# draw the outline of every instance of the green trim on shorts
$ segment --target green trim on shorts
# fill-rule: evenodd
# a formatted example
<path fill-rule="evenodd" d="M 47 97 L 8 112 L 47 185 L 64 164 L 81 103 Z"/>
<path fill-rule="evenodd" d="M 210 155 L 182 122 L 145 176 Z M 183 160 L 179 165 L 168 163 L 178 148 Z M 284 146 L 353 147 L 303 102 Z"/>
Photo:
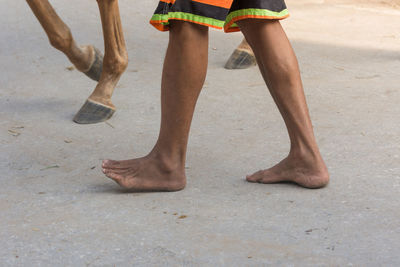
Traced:
<path fill-rule="evenodd" d="M 169 12 L 166 14 L 154 14 L 151 19 L 150 21 L 155 23 L 159 23 L 163 25 L 170 25 L 169 20 L 171 20 L 175 19 L 188 21 L 196 23 L 196 22 L 217 28 L 222 29 L 223 27 L 225 22 L 220 20 L 215 19 L 197 15 L 189 13 L 179 12 Z"/>
<path fill-rule="evenodd" d="M 289 14 L 288 9 L 285 9 L 279 12 L 267 10 L 268 9 L 254 9 L 250 8 L 252 9 L 242 9 L 229 13 L 226 19 L 225 25 L 227 25 L 233 20 L 238 17 L 247 16 L 250 18 L 253 16 L 258 16 L 261 18 L 265 17 L 266 18 L 277 19 L 281 19 L 287 17 Z M 230 28 L 238 27 L 238 26 L 235 22 L 233 24 L 228 27 Z"/>

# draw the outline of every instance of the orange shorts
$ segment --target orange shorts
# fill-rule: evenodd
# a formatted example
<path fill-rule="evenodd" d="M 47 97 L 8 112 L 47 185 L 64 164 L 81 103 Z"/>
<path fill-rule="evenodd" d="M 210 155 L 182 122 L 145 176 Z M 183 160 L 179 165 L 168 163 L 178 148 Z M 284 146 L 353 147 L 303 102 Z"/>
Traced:
<path fill-rule="evenodd" d="M 160 0 L 160 1 L 150 21 L 151 24 L 159 30 L 166 31 L 169 29 L 169 20 L 182 20 L 219 29 L 223 29 L 227 32 L 232 32 L 240 30 L 236 22 L 243 19 L 253 18 L 262 19 L 283 19 L 289 16 L 284 0 Z"/>

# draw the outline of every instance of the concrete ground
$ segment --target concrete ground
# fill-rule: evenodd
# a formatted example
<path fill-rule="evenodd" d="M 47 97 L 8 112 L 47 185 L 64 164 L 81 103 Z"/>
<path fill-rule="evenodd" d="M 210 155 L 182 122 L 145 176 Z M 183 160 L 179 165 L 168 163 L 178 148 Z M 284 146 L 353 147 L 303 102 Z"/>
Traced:
<path fill-rule="evenodd" d="M 78 72 L 66 69 L 71 65 L 63 55 L 49 46 L 46 36 L 24 1 L 0 1 L 0 169 L 0 266 L 9 266 L 356 266 L 400 266 L 400 236 L 400 84 L 400 10 L 391 5 L 329 0 L 287 0 L 292 16 L 283 23 L 298 56 L 309 106 L 319 144 L 331 174 L 331 184 L 322 190 L 309 190 L 288 184 L 264 185 L 245 183 L 245 174 L 273 165 L 288 153 L 288 138 L 283 122 L 256 68 L 237 71 L 224 70 L 222 66 L 242 37 L 240 33 L 232 34 L 211 30 L 210 59 L 208 78 L 198 104 L 191 133 L 187 165 L 188 185 L 184 191 L 173 193 L 125 193 L 103 175 L 99 167 L 103 158 L 123 159 L 143 155 L 149 151 L 157 138 L 160 116 L 160 76 L 168 35 L 156 31 L 147 23 L 157 0 L 136 2 L 119 0 L 130 60 L 130 64 L 112 99 L 119 110 L 109 122 L 85 126 L 74 124 L 71 119 L 96 84 Z M 103 47 L 100 21 L 95 1 L 53 0 L 54 6 L 71 28 L 77 41 Z"/>

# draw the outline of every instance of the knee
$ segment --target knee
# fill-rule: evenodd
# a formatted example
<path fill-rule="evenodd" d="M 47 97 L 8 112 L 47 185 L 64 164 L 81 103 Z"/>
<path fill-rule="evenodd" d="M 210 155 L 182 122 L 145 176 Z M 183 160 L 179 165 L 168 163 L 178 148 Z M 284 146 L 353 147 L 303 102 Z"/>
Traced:
<path fill-rule="evenodd" d="M 49 40 L 51 45 L 55 48 L 63 52 L 67 50 L 71 47 L 73 40 L 71 32 L 70 32 L 69 28 L 67 28 L 63 30 L 63 31 L 52 34 L 49 35 Z"/>
<path fill-rule="evenodd" d="M 170 37 L 184 39 L 191 40 L 194 38 L 204 37 L 207 38 L 208 36 L 208 27 L 206 26 L 184 21 L 176 21 L 172 20 L 170 24 Z"/>
<path fill-rule="evenodd" d="M 105 54 L 103 65 L 104 71 L 112 75 L 120 75 L 124 72 L 128 65 L 128 56 L 126 52 L 125 52 L 118 55 L 111 58 L 110 58 L 106 55 Z"/>

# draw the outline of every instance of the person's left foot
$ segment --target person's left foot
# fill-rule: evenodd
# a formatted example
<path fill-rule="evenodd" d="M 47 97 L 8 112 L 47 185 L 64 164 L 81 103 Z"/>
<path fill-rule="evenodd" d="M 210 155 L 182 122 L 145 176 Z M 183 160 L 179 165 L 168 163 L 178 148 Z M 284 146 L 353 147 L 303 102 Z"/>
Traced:
<path fill-rule="evenodd" d="M 186 179 L 184 169 L 185 168 L 178 163 L 174 164 L 168 163 L 150 154 L 146 157 L 135 159 L 118 161 L 110 160 L 103 160 L 102 167 L 103 173 L 124 188 L 133 191 L 178 191 L 183 189 L 186 184 Z"/>

